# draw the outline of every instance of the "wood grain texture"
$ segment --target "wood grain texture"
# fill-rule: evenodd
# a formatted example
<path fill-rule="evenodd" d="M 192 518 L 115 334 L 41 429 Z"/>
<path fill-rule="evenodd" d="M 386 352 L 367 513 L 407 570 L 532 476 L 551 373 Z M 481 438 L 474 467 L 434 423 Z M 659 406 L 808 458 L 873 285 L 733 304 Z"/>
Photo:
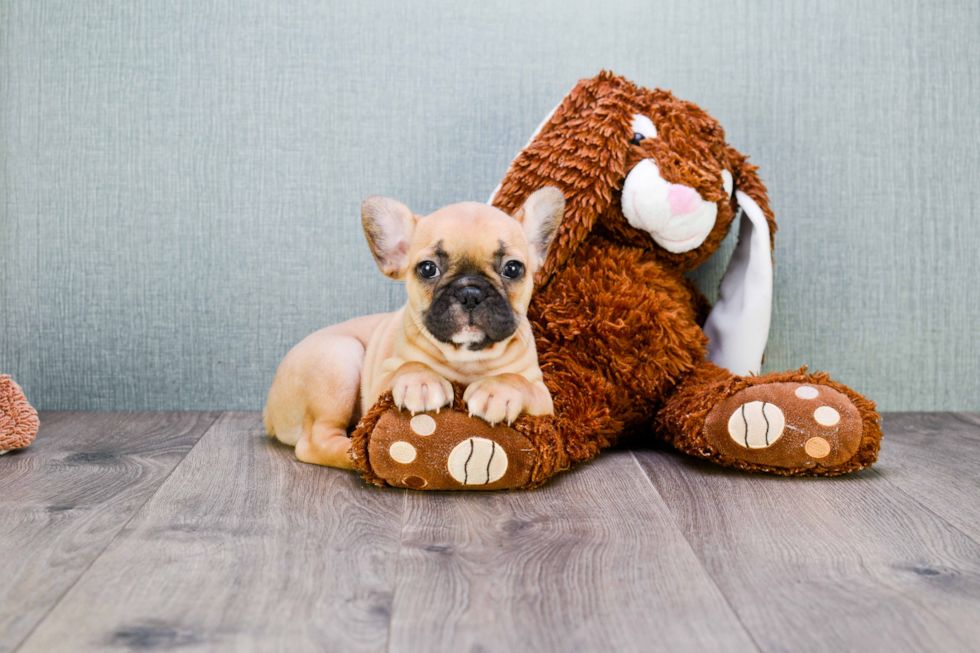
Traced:
<path fill-rule="evenodd" d="M 409 495 L 392 617 L 390 651 L 664 651 L 677 650 L 756 651 L 753 643 L 676 528 L 665 506 L 628 451 L 611 452 L 535 491 L 488 494 L 413 493 Z"/>
<path fill-rule="evenodd" d="M 980 416 L 968 413 L 892 413 L 883 418 L 884 445 L 878 464 L 873 468 L 875 472 L 980 544 L 980 472 L 977 465 L 980 460 Z"/>
<path fill-rule="evenodd" d="M 385 648 L 401 520 L 406 494 L 367 487 L 353 473 L 297 463 L 291 450 L 265 436 L 258 413 L 223 415 L 131 523 L 25 643 L 20 651 L 80 651 L 110 649 L 151 649 L 263 651 L 379 651 Z"/>
<path fill-rule="evenodd" d="M 831 479 L 801 479 L 752 476 L 723 469 L 671 452 L 650 450 L 635 453 L 669 507 L 679 527 L 752 636 L 763 651 L 976 651 L 980 635 L 980 546 L 872 471 Z"/>
<path fill-rule="evenodd" d="M 980 491 L 969 463 L 980 456 L 980 417 L 972 414 L 886 415 L 884 449 L 877 468 L 838 479 L 784 479 L 740 474 L 660 450 L 612 451 L 535 491 L 487 494 L 406 492 L 368 487 L 351 473 L 304 465 L 263 434 L 258 414 L 182 414 L 60 414 L 42 414 L 42 432 L 32 447 L 0 458 L 0 643 L 0 651 L 43 652 L 104 650 L 259 651 L 528 651 L 657 650 L 802 651 L 975 651 L 980 635 L 980 545 L 975 540 Z"/>
<path fill-rule="evenodd" d="M 211 413 L 41 413 L 41 428 L 33 445 L 0 457 L 0 652 L 13 651 L 98 556 L 165 479 L 218 415 Z"/>

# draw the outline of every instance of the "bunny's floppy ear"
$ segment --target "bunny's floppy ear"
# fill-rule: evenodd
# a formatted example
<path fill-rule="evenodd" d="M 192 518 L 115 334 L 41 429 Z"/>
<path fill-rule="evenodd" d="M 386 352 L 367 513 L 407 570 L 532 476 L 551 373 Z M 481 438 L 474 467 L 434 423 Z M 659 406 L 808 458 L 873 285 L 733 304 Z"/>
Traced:
<path fill-rule="evenodd" d="M 764 185 L 756 174 L 756 166 L 749 164 L 744 156 L 733 152 L 731 164 L 734 170 L 734 193 L 742 215 L 738 242 L 721 283 L 719 298 L 708 317 L 703 330 L 710 340 L 708 359 L 739 376 L 759 373 L 768 336 L 771 317 L 773 265 L 772 250 L 776 225 Z"/>
<path fill-rule="evenodd" d="M 632 100 L 636 87 L 625 79 L 604 72 L 594 78 L 581 80 L 542 125 L 525 148 L 512 163 L 505 177 L 489 203 L 512 216 L 532 192 L 546 186 L 556 187 L 565 197 L 565 213 L 545 262 L 536 275 L 536 283 L 543 284 L 570 258 L 592 229 L 597 219 L 612 204 L 613 194 L 624 178 L 632 115 Z"/>
<path fill-rule="evenodd" d="M 748 157 L 739 153 L 733 149 L 729 149 L 729 159 L 733 174 L 734 190 L 739 191 L 749 196 L 760 209 L 768 226 L 770 251 L 774 248 L 774 238 L 778 227 L 771 209 L 766 188 L 757 173 L 758 167 L 748 162 Z M 744 211 L 744 205 L 739 201 L 739 205 Z"/>

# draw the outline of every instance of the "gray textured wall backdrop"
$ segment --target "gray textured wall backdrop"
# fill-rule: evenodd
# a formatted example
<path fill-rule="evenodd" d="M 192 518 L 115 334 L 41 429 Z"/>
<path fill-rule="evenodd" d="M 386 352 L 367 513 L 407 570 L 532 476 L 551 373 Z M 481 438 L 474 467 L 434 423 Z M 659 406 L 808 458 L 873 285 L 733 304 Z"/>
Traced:
<path fill-rule="evenodd" d="M 709 110 L 725 125 L 730 141 L 762 167 L 779 223 L 774 316 L 766 369 L 811 365 L 874 397 L 885 410 L 980 409 L 978 314 L 980 303 L 980 4 L 973 0 L 754 2 L 651 1 L 321 2 L 314 0 L 135 0 L 105 1 L 5 0 L 0 9 L 0 371 L 15 375 L 37 407 L 48 409 L 258 409 L 281 356 L 309 331 L 359 314 L 392 309 L 402 302 L 403 290 L 377 272 L 359 228 L 358 202 L 374 192 L 397 197 L 421 213 L 464 198 L 484 200 L 539 121 L 577 80 L 607 67 L 646 86 L 667 88 Z M 721 259 L 703 269 L 700 280 L 713 291 L 724 265 Z"/>

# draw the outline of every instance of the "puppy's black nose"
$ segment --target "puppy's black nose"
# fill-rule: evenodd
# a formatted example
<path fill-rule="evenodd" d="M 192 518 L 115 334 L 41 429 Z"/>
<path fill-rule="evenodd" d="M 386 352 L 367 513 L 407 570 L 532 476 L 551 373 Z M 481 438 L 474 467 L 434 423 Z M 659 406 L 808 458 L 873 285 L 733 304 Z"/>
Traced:
<path fill-rule="evenodd" d="M 463 308 L 470 311 L 475 310 L 478 305 L 485 299 L 485 294 L 483 290 L 477 286 L 471 285 L 465 285 L 455 290 L 455 296 L 457 300 Z"/>

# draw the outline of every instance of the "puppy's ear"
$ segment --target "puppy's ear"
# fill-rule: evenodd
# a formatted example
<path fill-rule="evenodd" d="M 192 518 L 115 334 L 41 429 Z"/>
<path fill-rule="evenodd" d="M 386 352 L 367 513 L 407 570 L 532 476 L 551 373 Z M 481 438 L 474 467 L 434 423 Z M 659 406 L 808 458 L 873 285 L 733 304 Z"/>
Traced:
<path fill-rule="evenodd" d="M 417 219 L 405 205 L 395 200 L 376 195 L 363 200 L 361 207 L 361 214 L 363 226 L 369 245 L 379 267 L 384 274 L 396 280 L 403 278 L 407 270 L 409 249 L 411 238 Z"/>
<path fill-rule="evenodd" d="M 522 224 L 533 258 L 532 264 L 533 270 L 539 268 L 546 258 L 548 250 L 552 242 L 564 215 L 565 199 L 561 191 L 555 187 L 549 186 L 540 189 L 531 194 L 513 217 Z"/>

